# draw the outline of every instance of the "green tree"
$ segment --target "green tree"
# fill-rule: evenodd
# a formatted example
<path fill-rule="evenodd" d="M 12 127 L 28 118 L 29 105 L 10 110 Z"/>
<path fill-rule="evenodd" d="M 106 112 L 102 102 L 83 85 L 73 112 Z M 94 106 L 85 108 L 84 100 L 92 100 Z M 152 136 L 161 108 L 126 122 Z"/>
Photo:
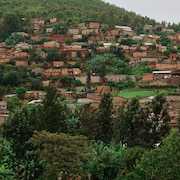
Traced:
<path fill-rule="evenodd" d="M 178 53 L 178 49 L 174 47 L 174 44 L 168 44 L 167 47 L 167 49 L 164 53 L 164 55 L 169 56 L 170 53 Z"/>
<path fill-rule="evenodd" d="M 0 150 L 0 179 L 5 180 L 10 180 L 17 179 L 17 159 L 16 155 L 13 150 L 11 143 L 4 139 L 1 141 Z M 42 173 L 43 168 L 42 165 L 42 161 L 38 157 L 31 154 L 32 153 L 27 151 L 25 155 L 21 161 L 20 168 L 21 179 L 34 180 L 39 178 Z"/>
<path fill-rule="evenodd" d="M 83 105 L 85 106 L 81 106 L 75 110 L 74 114 L 74 118 L 75 117 L 79 119 L 79 121 L 77 125 L 77 133 L 81 135 L 83 135 L 89 138 L 94 140 L 96 135 L 97 135 L 97 118 L 98 114 L 97 113 L 97 109 L 95 108 L 91 108 L 90 103 L 88 104 Z"/>
<path fill-rule="evenodd" d="M 8 141 L 1 139 L 0 150 L 0 178 L 3 180 L 12 180 L 14 179 L 15 161 L 16 158 L 11 146 L 11 145 Z"/>
<path fill-rule="evenodd" d="M 161 46 L 166 46 L 171 43 L 171 41 L 168 37 L 166 33 L 162 33 L 159 40 L 158 39 L 159 44 L 163 45 Z"/>
<path fill-rule="evenodd" d="M 40 77 L 36 77 L 38 78 L 33 78 L 31 82 L 31 89 L 34 90 L 42 90 L 43 88 L 42 78 Z"/>
<path fill-rule="evenodd" d="M 3 16 L 3 23 L 8 33 L 15 32 L 19 31 L 21 28 L 21 20 L 16 13 L 11 11 L 12 12 L 8 11 L 10 12 L 6 12 Z"/>
<path fill-rule="evenodd" d="M 47 54 L 46 59 L 48 61 L 52 61 L 59 60 L 60 57 L 59 52 L 57 48 L 51 48 L 47 50 Z"/>
<path fill-rule="evenodd" d="M 17 109 L 17 108 L 21 108 L 22 106 L 22 102 L 20 102 L 20 100 L 16 97 L 9 97 L 11 98 L 7 98 L 6 102 L 7 100 L 7 107 L 8 111 L 12 112 L 13 111 Z"/>
<path fill-rule="evenodd" d="M 42 121 L 42 127 L 41 125 L 42 130 L 46 130 L 52 132 L 67 132 L 67 127 L 68 111 L 67 106 L 60 101 L 60 95 L 55 87 L 56 86 L 50 86 L 45 90 L 46 92 L 46 96 L 40 108 L 41 117 Z"/>
<path fill-rule="evenodd" d="M 26 39 L 28 39 L 23 36 L 16 33 L 11 35 L 5 40 L 6 45 L 10 45 L 14 46 L 19 43 L 25 41 Z"/>
<path fill-rule="evenodd" d="M 115 145 L 112 144 L 108 146 L 105 145 L 101 142 L 100 142 L 93 148 L 92 155 L 91 159 L 86 163 L 82 165 L 83 175 L 84 176 L 86 176 L 82 178 L 88 177 L 87 176 L 89 173 L 92 180 L 115 180 L 118 174 L 121 173 L 121 168 L 122 170 L 123 166 L 122 160 L 125 153 L 125 149 L 121 144 Z"/>
<path fill-rule="evenodd" d="M 169 123 L 170 121 L 170 117 L 168 111 L 168 106 L 165 95 L 163 94 L 159 94 L 155 96 L 150 105 L 150 108 L 152 108 L 152 111 L 150 115 L 149 116 L 148 121 L 151 122 L 151 130 L 150 130 L 152 134 L 151 133 L 152 140 L 153 138 L 154 143 L 157 142 L 161 141 L 162 139 L 163 138 L 168 135 L 169 131 L 170 131 L 170 127 Z"/>
<path fill-rule="evenodd" d="M 67 38 L 65 41 L 66 44 L 70 45 L 72 41 L 70 38 Z"/>
<path fill-rule="evenodd" d="M 114 120 L 113 128 L 114 130 L 114 139 L 117 144 L 120 140 L 121 141 L 129 147 L 136 146 L 146 146 L 146 137 L 145 124 L 147 116 L 147 115 L 146 111 L 143 110 L 139 104 L 138 99 L 133 99 L 127 107 L 123 106 L 120 108 L 119 113 L 117 117 L 118 118 Z"/>
<path fill-rule="evenodd" d="M 82 36 L 82 41 L 84 42 L 88 42 L 89 36 L 90 35 L 84 34 Z"/>
<path fill-rule="evenodd" d="M 91 74 L 89 70 L 87 73 L 86 83 L 89 84 L 91 81 Z"/>
<path fill-rule="evenodd" d="M 45 168 L 44 175 L 45 179 L 53 180 L 57 179 L 59 175 L 63 175 L 66 174 L 69 178 L 71 174 L 72 175 L 75 176 L 80 173 L 80 164 L 86 162 L 88 158 L 89 154 L 87 157 L 86 154 L 87 150 L 89 150 L 90 146 L 89 147 L 89 142 L 86 137 L 80 136 L 71 136 L 66 134 L 60 133 L 60 134 L 45 132 L 47 131 L 38 132 L 36 130 L 33 136 L 30 140 L 30 141 L 34 146 L 35 147 L 34 154 L 38 155 L 42 158 L 45 163 Z M 64 176 L 63 179 L 65 179 Z"/>
<path fill-rule="evenodd" d="M 168 113 L 167 110 L 167 106 L 165 96 L 161 94 L 157 94 L 159 95 L 155 96 L 151 103 L 149 104 L 145 107 L 144 108 L 139 105 L 138 99 L 133 99 L 130 104 L 126 107 L 127 108 L 123 107 L 120 108 L 118 117 L 114 121 L 114 138 L 116 142 L 122 141 L 125 144 L 130 147 L 135 146 L 139 146 L 147 148 L 151 148 L 155 146 L 155 144 L 161 142 L 163 138 L 167 136 L 170 130 L 169 125 L 170 118 Z"/>
<path fill-rule="evenodd" d="M 112 108 L 113 110 L 112 98 L 110 94 L 111 93 L 106 93 L 108 94 L 103 94 L 101 98 L 101 101 L 98 108 L 97 117 L 97 131 L 96 140 L 100 140 L 107 144 L 110 143 L 112 136 Z"/>
<path fill-rule="evenodd" d="M 102 80 L 103 80 L 103 79 L 107 73 L 112 73 L 117 72 L 117 65 L 119 62 L 119 60 L 114 56 L 116 55 L 112 54 L 108 53 L 110 54 L 106 54 L 100 55 L 98 54 L 93 57 L 87 64 L 86 62 L 86 69 L 88 70 L 92 70 L 100 76 Z"/>
<path fill-rule="evenodd" d="M 110 48 L 110 53 L 114 53 L 118 58 L 123 59 L 125 58 L 123 49 L 120 47 L 115 45 L 111 45 Z"/>
<path fill-rule="evenodd" d="M 2 100 L 2 99 L 5 94 L 5 87 L 4 86 L 0 86 L 0 100 Z"/>
<path fill-rule="evenodd" d="M 76 54 L 77 58 L 82 58 L 82 54 L 81 51 L 77 51 Z"/>
<path fill-rule="evenodd" d="M 63 87 L 67 87 L 71 86 L 72 81 L 73 81 L 72 77 L 68 76 L 63 76 L 63 74 L 60 78 L 60 82 L 61 82 Z"/>
<path fill-rule="evenodd" d="M 137 43 L 136 42 L 136 41 L 130 37 L 126 37 L 128 38 L 125 38 L 121 40 L 121 44 L 130 46 Z"/>
<path fill-rule="evenodd" d="M 163 140 L 161 145 L 153 150 L 150 151 L 144 154 L 144 155 L 137 164 L 134 171 L 128 175 L 126 179 L 145 179 L 149 180 L 164 179 L 169 180 L 176 179 L 180 179 L 180 150 L 179 152 L 180 146 L 180 136 L 178 131 L 175 130 L 171 132 L 171 133 L 168 137 Z"/>
<path fill-rule="evenodd" d="M 13 152 L 15 153 L 17 160 L 16 164 L 17 166 L 17 179 L 20 180 L 22 175 L 20 170 L 21 162 L 25 156 L 27 150 L 29 146 L 28 139 L 32 136 L 33 132 L 32 125 L 31 127 L 30 123 L 27 118 L 28 117 L 28 113 L 26 109 L 25 108 L 21 109 L 18 109 L 18 108 L 10 114 L 8 118 L 3 124 L 3 134 L 4 136 L 12 145 Z"/>
<path fill-rule="evenodd" d="M 21 100 L 25 99 L 24 98 L 24 95 L 26 91 L 26 88 L 22 86 L 23 87 L 18 87 L 15 89 L 15 93 L 16 93 L 18 98 Z"/>
<path fill-rule="evenodd" d="M 28 72 L 27 71 L 27 67 L 23 66 L 18 66 L 16 70 L 17 81 L 21 84 L 23 84 L 27 81 L 26 80 Z"/>
<path fill-rule="evenodd" d="M 16 72 L 10 71 L 11 72 L 7 72 L 4 74 L 3 75 L 2 81 L 3 85 L 7 85 L 16 86 L 19 84 L 19 80 L 17 76 Z"/>

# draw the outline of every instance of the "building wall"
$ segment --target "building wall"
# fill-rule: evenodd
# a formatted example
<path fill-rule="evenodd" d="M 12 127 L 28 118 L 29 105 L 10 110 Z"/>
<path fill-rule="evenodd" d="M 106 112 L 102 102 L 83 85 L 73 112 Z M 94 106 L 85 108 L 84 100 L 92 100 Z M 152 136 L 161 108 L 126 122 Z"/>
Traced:
<path fill-rule="evenodd" d="M 133 57 L 137 58 L 140 57 L 146 57 L 147 56 L 147 52 L 133 52 Z"/>
<path fill-rule="evenodd" d="M 167 64 L 163 63 L 165 64 L 161 63 L 157 63 L 156 65 L 156 69 L 161 70 L 177 70 L 178 69 L 178 65 L 176 64 Z"/>
<path fill-rule="evenodd" d="M 26 61 L 16 61 L 15 64 L 15 66 L 28 66 L 28 62 Z"/>
<path fill-rule="evenodd" d="M 151 74 L 144 74 L 142 77 L 142 82 L 151 81 L 152 81 L 154 76 L 153 76 L 152 72 Z"/>
<path fill-rule="evenodd" d="M 57 67 L 58 66 L 64 66 L 65 65 L 64 61 L 54 61 L 53 64 L 53 66 Z"/>
<path fill-rule="evenodd" d="M 171 76 L 171 78 L 170 83 L 173 84 L 180 84 L 180 76 Z"/>

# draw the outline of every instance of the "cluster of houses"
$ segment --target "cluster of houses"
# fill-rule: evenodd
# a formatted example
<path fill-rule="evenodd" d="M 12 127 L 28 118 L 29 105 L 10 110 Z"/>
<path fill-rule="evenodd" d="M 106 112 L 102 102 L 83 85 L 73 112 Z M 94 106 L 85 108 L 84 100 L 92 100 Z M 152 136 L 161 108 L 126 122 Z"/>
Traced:
<path fill-rule="evenodd" d="M 0 63 L 6 63 L 13 59 L 16 66 L 30 66 L 35 74 L 41 74 L 43 78 L 43 87 L 49 86 L 52 83 L 51 78 L 59 78 L 63 75 L 72 77 L 77 80 L 79 80 L 84 84 L 86 84 L 86 75 L 82 67 L 88 59 L 88 53 L 93 50 L 89 47 L 94 43 L 96 46 L 96 52 L 102 53 L 106 53 L 110 52 L 110 46 L 118 46 L 122 48 L 126 57 L 130 59 L 130 63 L 135 66 L 143 64 L 153 69 L 152 73 L 142 75 L 142 78 L 137 80 L 133 75 L 132 78 L 136 81 L 147 83 L 153 86 L 160 86 L 177 85 L 178 90 L 180 83 L 180 55 L 175 53 L 169 54 L 169 57 L 165 57 L 164 53 L 168 48 L 157 43 L 161 35 L 153 34 L 137 34 L 131 27 L 123 26 L 116 26 L 110 30 L 106 30 L 106 26 L 98 22 L 78 23 L 76 27 L 70 26 L 65 34 L 59 34 L 54 32 L 53 24 L 57 24 L 57 18 L 53 18 L 48 22 L 50 26 L 48 27 L 44 20 L 34 20 L 34 34 L 32 35 L 22 32 L 16 32 L 24 36 L 30 36 L 30 39 L 34 41 L 39 41 L 45 37 L 47 41 L 33 45 L 29 44 L 26 42 L 22 42 L 13 47 L 9 48 L 3 43 L 0 44 Z M 32 46 L 38 49 L 38 55 L 45 61 L 47 54 L 43 49 L 55 48 L 59 50 L 59 53 L 64 54 L 64 59 L 43 63 L 34 60 L 29 60 L 30 56 L 28 51 L 23 51 L 32 48 Z M 91 76 L 91 83 L 98 84 L 94 94 L 88 93 L 86 95 L 86 102 L 91 102 L 92 105 L 97 106 L 100 100 L 100 93 L 116 91 L 106 85 L 102 85 L 98 76 Z M 167 96 L 167 98 L 171 108 L 169 109 L 172 119 L 172 124 L 177 124 L 178 111 L 180 110 L 180 95 L 172 96 Z M 176 44 L 180 44 L 180 33 L 176 33 L 171 29 L 163 28 L 162 31 L 167 32 L 169 39 Z M 25 99 L 32 98 L 36 100 L 41 100 L 43 92 L 35 91 L 33 92 L 26 92 Z M 127 37 L 138 40 L 142 42 L 141 44 L 125 45 L 121 44 L 122 39 Z M 115 76 L 106 75 L 106 80 L 117 81 L 125 79 L 126 75 L 113 75 Z M 119 97 L 113 97 L 113 103 L 116 107 L 129 100 Z M 6 103 L 0 102 L 0 114 L 7 114 L 6 107 Z M 62 94 L 68 98 L 75 97 L 77 93 L 73 92 L 62 91 Z M 151 25 L 144 25 L 144 31 L 151 31 L 154 27 Z M 62 88 L 62 84 L 58 81 L 54 83 L 58 88 Z M 42 31 L 45 27 L 45 33 L 42 37 Z M 88 37 L 86 41 L 83 40 L 84 37 Z M 79 57 L 78 52 L 82 55 Z M 78 62 L 79 66 L 75 67 Z M 68 39 L 70 43 L 66 43 Z M 33 101 L 35 103 L 40 101 Z"/>

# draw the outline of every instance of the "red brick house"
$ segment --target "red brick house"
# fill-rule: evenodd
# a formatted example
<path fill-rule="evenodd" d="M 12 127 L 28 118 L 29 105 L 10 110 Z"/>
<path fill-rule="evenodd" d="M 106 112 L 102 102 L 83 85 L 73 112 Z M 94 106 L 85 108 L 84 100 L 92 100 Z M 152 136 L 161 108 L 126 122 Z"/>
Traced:
<path fill-rule="evenodd" d="M 90 29 L 99 29 L 101 26 L 99 22 L 89 22 L 88 27 Z"/>
<path fill-rule="evenodd" d="M 15 61 L 15 66 L 28 66 L 28 62 L 26 61 Z"/>
<path fill-rule="evenodd" d="M 72 39 L 72 35 L 70 34 L 66 35 L 68 34 L 55 34 L 51 36 L 50 35 L 50 40 L 53 41 L 55 41 L 61 44 L 63 44 L 64 43 L 66 39 Z"/>
<path fill-rule="evenodd" d="M 53 66 L 56 67 L 63 67 L 65 64 L 65 62 L 63 61 L 53 61 Z"/>
<path fill-rule="evenodd" d="M 154 76 L 151 72 L 150 74 L 146 74 L 142 75 L 142 82 L 152 81 L 154 78 Z"/>

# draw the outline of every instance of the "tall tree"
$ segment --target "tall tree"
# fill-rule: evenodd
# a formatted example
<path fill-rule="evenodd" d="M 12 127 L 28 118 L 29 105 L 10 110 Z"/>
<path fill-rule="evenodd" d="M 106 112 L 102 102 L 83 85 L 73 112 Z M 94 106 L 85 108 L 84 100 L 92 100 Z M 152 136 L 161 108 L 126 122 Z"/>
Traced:
<path fill-rule="evenodd" d="M 169 115 L 167 111 L 167 105 L 166 100 L 164 95 L 160 94 L 156 95 L 158 96 L 155 96 L 151 103 L 149 105 L 148 103 L 146 107 L 141 107 L 141 106 L 138 101 L 138 99 L 133 99 L 130 104 L 126 107 L 122 107 L 119 112 L 119 114 L 116 120 L 114 120 L 114 138 L 116 142 L 121 141 L 131 147 L 134 146 L 139 146 L 147 148 L 152 148 L 157 143 L 161 142 L 162 139 L 168 134 L 170 129 L 169 124 L 170 119 Z"/>
<path fill-rule="evenodd" d="M 145 119 L 147 118 L 147 114 L 146 113 L 141 107 L 139 104 L 138 99 L 133 99 L 127 107 L 122 106 L 119 111 L 119 113 L 117 119 L 114 120 L 114 138 L 115 142 L 117 142 L 121 141 L 125 144 L 130 147 L 135 146 L 145 146 L 146 142 L 145 137 L 146 137 L 145 132 Z"/>
<path fill-rule="evenodd" d="M 60 95 L 57 90 L 55 86 L 48 86 L 46 90 L 46 96 L 41 107 L 40 106 L 41 111 L 42 123 L 42 130 L 46 130 L 52 132 L 67 132 L 67 128 L 68 110 L 67 106 L 60 101 Z"/>
<path fill-rule="evenodd" d="M 12 12 L 8 12 L 6 13 L 5 13 L 3 18 L 3 22 L 5 26 L 7 31 L 10 32 L 14 32 L 19 30 L 20 28 L 20 20 L 16 13 Z"/>
<path fill-rule="evenodd" d="M 100 140 L 104 142 L 105 143 L 110 143 L 112 136 L 112 111 L 113 109 L 112 98 L 110 94 L 111 93 L 106 93 L 102 95 L 101 101 L 98 108 L 97 117 L 97 131 L 96 140 Z"/>
<path fill-rule="evenodd" d="M 152 111 L 150 111 L 149 119 L 148 120 L 152 123 L 151 128 L 150 133 L 151 131 L 151 136 L 154 142 L 156 142 L 161 141 L 163 137 L 164 137 L 169 133 L 170 129 L 169 123 L 170 121 L 170 117 L 168 111 L 168 104 L 166 100 L 166 98 L 164 94 L 159 94 L 155 96 L 150 105 L 150 109 L 151 107 Z"/>
<path fill-rule="evenodd" d="M 3 124 L 4 131 L 3 132 L 4 137 L 12 144 L 13 151 L 16 155 L 17 161 L 17 178 L 20 180 L 21 178 L 20 166 L 21 164 L 22 159 L 24 158 L 27 150 L 29 146 L 28 141 L 30 137 L 31 137 L 33 133 L 33 129 L 28 119 L 27 120 L 28 114 L 28 113 L 26 109 L 25 108 L 21 109 L 17 108 L 16 110 L 12 112 L 8 118 Z"/>

